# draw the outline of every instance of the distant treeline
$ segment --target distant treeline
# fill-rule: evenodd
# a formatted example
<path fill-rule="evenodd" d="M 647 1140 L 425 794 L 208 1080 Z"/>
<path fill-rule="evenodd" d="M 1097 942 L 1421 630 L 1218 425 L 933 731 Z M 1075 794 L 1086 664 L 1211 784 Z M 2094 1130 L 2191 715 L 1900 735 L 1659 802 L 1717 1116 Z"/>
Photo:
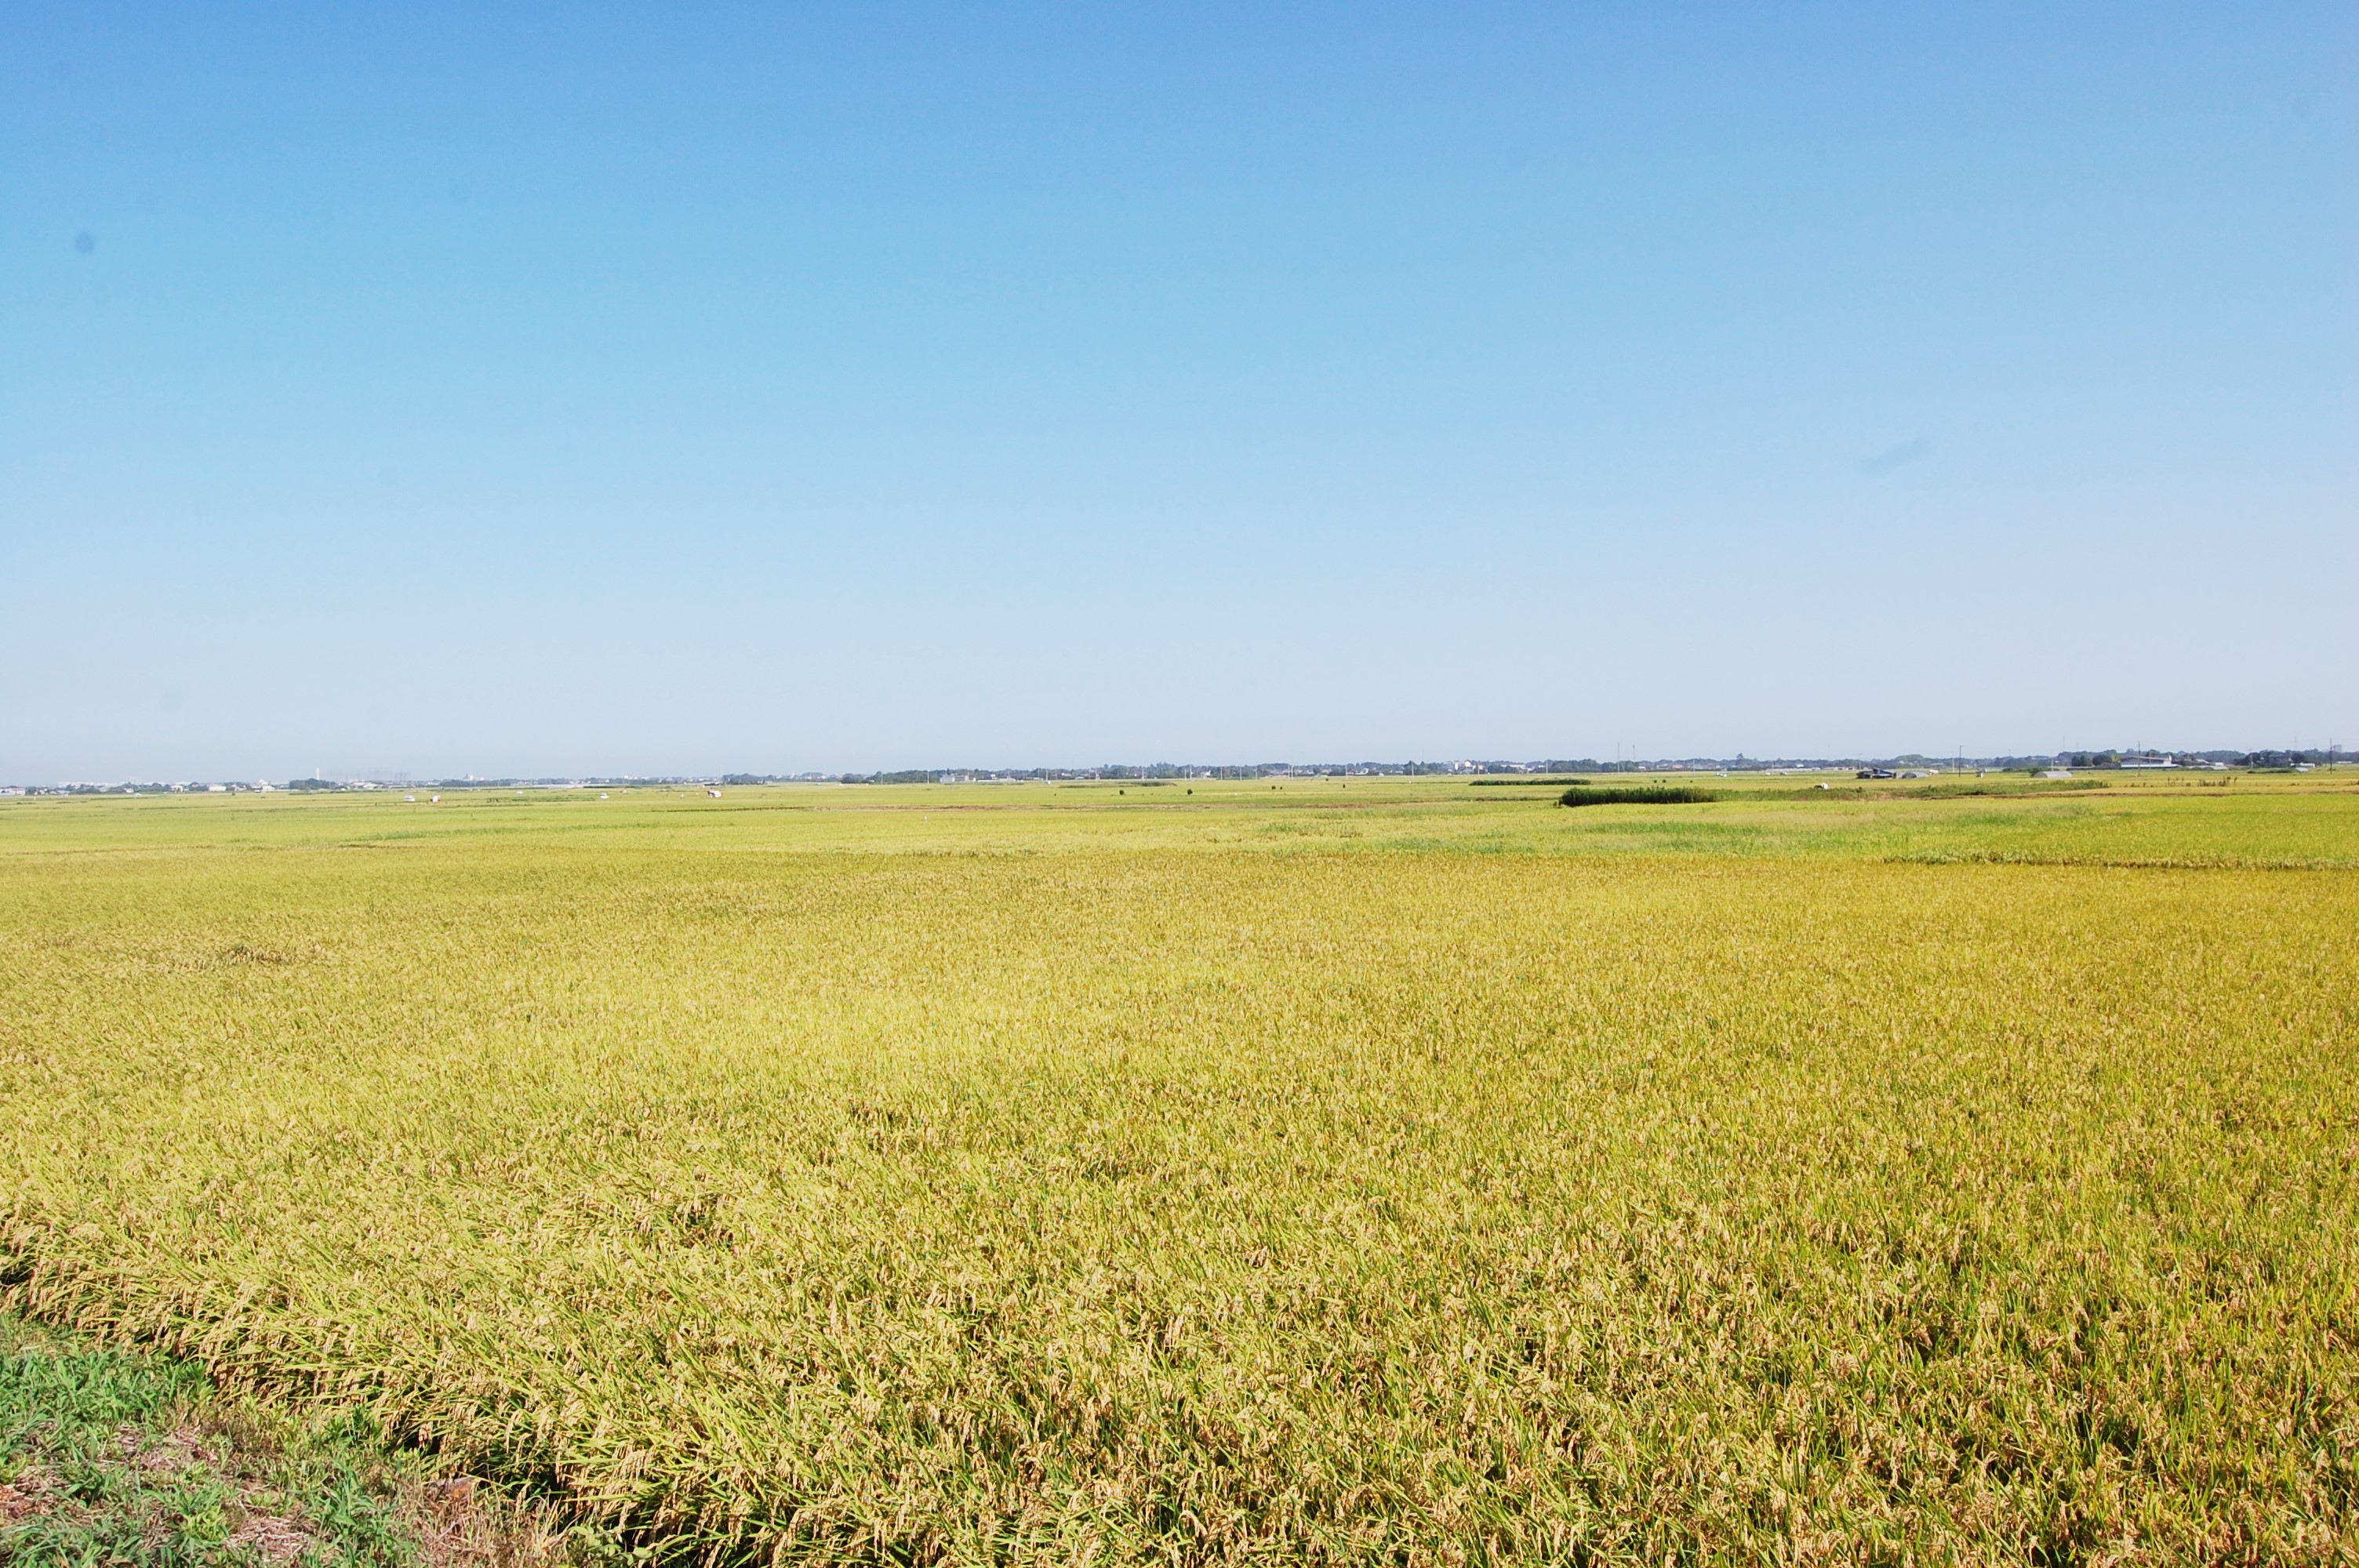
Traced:
<path fill-rule="evenodd" d="M 934 768 L 869 773 L 777 774 L 740 772 L 719 775 L 595 776 L 409 779 L 397 773 L 375 779 L 292 779 L 276 785 L 253 781 L 65 783 L 1 786 L 26 795 L 151 795 L 193 791 L 244 792 L 274 789 L 304 792 L 370 787 L 449 791 L 541 787 L 619 788 L 721 784 L 745 786 L 795 783 L 889 784 L 1000 782 L 1165 781 L 1462 775 L 1476 785 L 1577 786 L 1592 774 L 1801 772 L 1881 766 L 1893 769 L 2030 773 L 2054 768 L 2096 771 L 2175 761 L 2180 767 L 2207 764 L 2267 771 L 2338 764 L 2348 760 L 2340 747 L 2161 752 L 2136 749 L 2068 751 L 2052 754 L 1930 758 L 1916 752 L 1883 759 L 1726 759 L 1695 758 L 1602 762 L 1594 759 L 1486 760 L 1305 764 L 1113 764 L 1083 768 L 982 769 Z"/>

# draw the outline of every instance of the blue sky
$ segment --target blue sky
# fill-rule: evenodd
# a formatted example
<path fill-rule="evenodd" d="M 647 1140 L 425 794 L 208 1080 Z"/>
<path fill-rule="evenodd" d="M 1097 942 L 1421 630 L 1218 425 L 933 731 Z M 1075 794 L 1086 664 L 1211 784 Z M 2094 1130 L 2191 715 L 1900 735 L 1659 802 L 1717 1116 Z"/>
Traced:
<path fill-rule="evenodd" d="M 18 0 L 0 27 L 0 779 L 255 776 L 377 767 L 503 773 L 1386 757 L 1933 752 L 2358 742 L 2359 15 L 2347 7 L 1175 7 L 66 6 Z"/>

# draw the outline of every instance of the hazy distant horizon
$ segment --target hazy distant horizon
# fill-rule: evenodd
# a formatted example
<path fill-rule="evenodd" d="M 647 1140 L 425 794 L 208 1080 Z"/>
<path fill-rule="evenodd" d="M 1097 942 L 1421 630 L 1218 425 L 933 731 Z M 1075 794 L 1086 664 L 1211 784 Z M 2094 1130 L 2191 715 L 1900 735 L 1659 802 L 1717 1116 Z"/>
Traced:
<path fill-rule="evenodd" d="M 885 773 L 1069 774 L 1175 770 L 1245 772 L 1256 769 L 1440 771 L 1471 765 L 1614 770 L 1740 764 L 1749 767 L 1864 765 L 1909 761 L 1939 766 L 1957 761 L 1969 767 L 2053 758 L 2060 754 L 2151 755 L 2193 758 L 2339 752 L 2339 745 L 2288 744 L 2194 747 L 2096 746 L 1980 754 L 1908 750 L 1871 753 L 1690 753 L 1622 757 L 1556 754 L 1521 757 L 1497 752 L 1453 757 L 1341 758 L 1210 762 L 1165 759 L 1058 763 L 930 762 L 887 767 L 788 768 L 726 767 L 658 770 L 436 771 L 390 767 L 321 768 L 297 773 L 264 771 L 207 777 L 147 775 L 114 778 L 0 779 L 0 785 L 49 788 L 222 784 L 283 785 L 292 781 L 393 784 L 517 784 L 664 783 L 752 776 L 772 782 L 867 780 Z"/>

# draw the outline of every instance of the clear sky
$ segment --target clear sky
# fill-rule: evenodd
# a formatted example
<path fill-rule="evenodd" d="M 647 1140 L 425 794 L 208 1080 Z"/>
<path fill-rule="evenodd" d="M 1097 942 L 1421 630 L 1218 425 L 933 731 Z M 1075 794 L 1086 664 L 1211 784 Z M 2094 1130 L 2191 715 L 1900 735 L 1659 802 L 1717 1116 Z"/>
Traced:
<path fill-rule="evenodd" d="M 390 767 L 429 775 L 1580 754 L 1993 752 L 2109 745 L 2359 744 L 2359 8 L 2319 5 L 1218 6 L 72 5 L 11 0 L 0 38 L 0 780 L 251 777 Z"/>

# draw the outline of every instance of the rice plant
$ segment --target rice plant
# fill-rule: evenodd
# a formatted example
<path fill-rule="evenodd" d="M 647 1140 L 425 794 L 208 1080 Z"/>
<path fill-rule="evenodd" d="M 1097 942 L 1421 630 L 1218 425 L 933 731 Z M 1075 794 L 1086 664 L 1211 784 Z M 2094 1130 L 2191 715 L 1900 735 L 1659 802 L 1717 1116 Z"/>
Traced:
<path fill-rule="evenodd" d="M 0 1288 L 5 1305 L 101 1340 L 190 1357 L 228 1388 L 352 1412 L 469 1472 L 540 1488 L 650 1553 L 819 1562 L 2332 1561 L 2351 1552 L 2359 1481 L 2359 795 L 2329 784 L 2031 799 L 1802 801 L 1736 784 L 1691 813 L 1583 813 L 1426 781 L 1129 795 L 908 786 L 473 801 L 26 802 L 0 811 Z"/>

